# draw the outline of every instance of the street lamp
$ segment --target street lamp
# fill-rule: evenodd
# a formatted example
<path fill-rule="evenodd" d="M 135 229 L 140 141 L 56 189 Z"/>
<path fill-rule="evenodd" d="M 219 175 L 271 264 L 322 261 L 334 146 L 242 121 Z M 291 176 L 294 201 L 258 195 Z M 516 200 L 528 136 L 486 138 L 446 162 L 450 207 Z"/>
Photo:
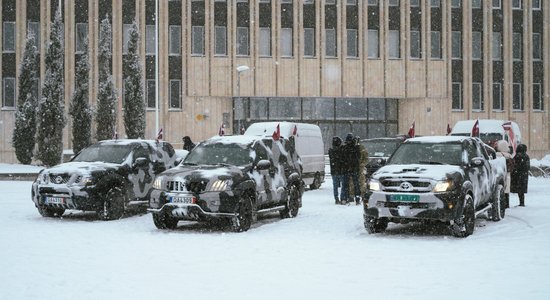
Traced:
<path fill-rule="evenodd" d="M 242 100 L 240 96 L 240 76 L 242 72 L 245 72 L 250 70 L 251 69 L 247 66 L 245 65 L 241 65 L 236 67 L 237 75 L 237 97 L 239 101 L 239 102 L 243 108 L 243 114 L 244 112 L 244 104 L 243 106 Z M 241 119 L 240 116 L 237 120 L 237 132 L 239 132 L 240 134 L 241 126 Z"/>

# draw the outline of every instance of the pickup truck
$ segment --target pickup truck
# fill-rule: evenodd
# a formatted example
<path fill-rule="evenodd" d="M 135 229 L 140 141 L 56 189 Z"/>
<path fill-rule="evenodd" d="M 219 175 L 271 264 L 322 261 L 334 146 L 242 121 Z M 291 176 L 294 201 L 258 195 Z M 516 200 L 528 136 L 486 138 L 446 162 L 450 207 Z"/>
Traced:
<path fill-rule="evenodd" d="M 473 233 L 475 226 L 475 218 L 481 214 L 485 214 L 494 221 L 498 221 L 505 216 L 505 190 L 506 164 L 503 157 L 494 158 L 488 154 L 486 145 L 478 138 L 457 136 L 433 136 L 408 139 L 400 145 L 384 166 L 374 173 L 368 184 L 368 188 L 364 200 L 364 226 L 369 233 L 383 232 L 387 227 L 389 222 L 406 223 L 413 221 L 435 221 L 447 223 L 453 235 L 457 237 L 467 237 Z"/>

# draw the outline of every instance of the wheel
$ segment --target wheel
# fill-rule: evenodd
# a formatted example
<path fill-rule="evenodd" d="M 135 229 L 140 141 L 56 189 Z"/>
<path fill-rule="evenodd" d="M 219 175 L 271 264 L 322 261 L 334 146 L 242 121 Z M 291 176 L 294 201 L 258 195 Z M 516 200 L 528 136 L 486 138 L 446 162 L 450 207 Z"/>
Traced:
<path fill-rule="evenodd" d="M 119 219 L 123 216 L 125 208 L 125 195 L 120 187 L 111 187 L 108 191 L 106 195 L 103 200 L 102 205 L 97 213 L 99 218 L 103 220 L 112 220 Z"/>
<path fill-rule="evenodd" d="M 492 206 L 490 212 L 491 219 L 496 222 L 497 221 L 499 221 L 504 218 L 506 206 L 505 205 L 505 198 L 504 189 L 503 185 L 499 184 L 496 189 L 493 195 L 492 200 Z"/>
<path fill-rule="evenodd" d="M 173 229 L 177 228 L 178 220 L 167 213 L 161 213 L 159 214 L 153 213 L 153 221 L 155 225 L 158 229 Z"/>
<path fill-rule="evenodd" d="M 369 234 L 378 233 L 384 232 L 387 228 L 389 222 L 385 219 L 379 219 L 367 216 L 364 216 L 364 224 L 365 228 Z"/>
<path fill-rule="evenodd" d="M 316 173 L 314 177 L 314 178 L 313 182 L 309 186 L 311 190 L 318 189 L 320 188 L 321 184 L 321 177 L 320 173 Z"/>
<path fill-rule="evenodd" d="M 54 208 L 46 206 L 42 206 L 38 205 L 37 208 L 41 216 L 46 217 L 61 217 L 65 211 L 65 209 L 61 208 Z"/>
<path fill-rule="evenodd" d="M 298 188 L 296 185 L 292 185 L 290 188 L 287 199 L 287 201 L 285 204 L 285 209 L 281 210 L 280 213 L 280 217 L 282 218 L 286 218 L 290 217 L 291 218 L 295 217 L 298 213 L 300 205 L 300 193 Z"/>
<path fill-rule="evenodd" d="M 250 228 L 253 221 L 253 206 L 252 202 L 254 201 L 253 197 L 249 194 L 245 194 L 238 205 L 236 210 L 235 215 L 231 220 L 232 228 L 234 232 L 241 232 L 246 231 Z"/>
<path fill-rule="evenodd" d="M 452 232 L 455 237 L 466 237 L 472 234 L 474 230 L 475 226 L 475 211 L 472 196 L 468 194 L 465 196 L 463 209 L 461 214 L 454 220 L 454 224 L 451 227 Z"/>

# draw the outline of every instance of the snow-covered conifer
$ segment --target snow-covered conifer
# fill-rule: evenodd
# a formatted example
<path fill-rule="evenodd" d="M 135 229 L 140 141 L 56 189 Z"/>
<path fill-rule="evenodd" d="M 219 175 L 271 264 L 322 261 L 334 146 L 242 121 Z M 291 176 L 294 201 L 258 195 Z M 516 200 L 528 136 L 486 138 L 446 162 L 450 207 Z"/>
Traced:
<path fill-rule="evenodd" d="M 126 134 L 129 138 L 144 138 L 146 121 L 145 120 L 145 112 L 144 91 L 142 77 L 143 74 L 141 62 L 139 54 L 139 44 L 140 36 L 136 22 L 134 21 L 129 32 L 128 52 L 124 59 L 125 76 L 124 80 L 125 84 L 124 99 L 124 122 Z"/>
<path fill-rule="evenodd" d="M 64 40 L 63 36 L 64 32 L 60 9 L 59 8 L 56 12 L 54 21 L 51 26 L 50 36 L 47 51 L 45 57 L 45 77 L 42 90 L 42 98 L 39 102 L 37 116 L 37 137 L 38 151 L 37 156 L 45 165 L 50 166 L 58 164 L 62 158 L 63 143 L 62 138 L 62 132 L 65 125 L 64 106 Z"/>
<path fill-rule="evenodd" d="M 99 84 L 97 104 L 96 114 L 97 132 L 97 140 L 102 140 L 111 139 L 115 131 L 116 125 L 117 99 L 113 79 L 111 74 L 112 52 L 111 48 L 112 36 L 112 32 L 111 25 L 108 18 L 104 18 L 101 23 L 100 27 L 98 57 L 98 68 Z"/>
<path fill-rule="evenodd" d="M 89 65 L 88 45 L 86 40 L 84 43 L 84 50 L 77 63 L 75 73 L 75 89 L 73 93 L 69 112 L 72 117 L 73 122 L 72 131 L 73 150 L 75 154 L 91 144 L 91 134 L 92 112 L 89 103 L 89 83 L 88 85 L 90 64 Z"/>

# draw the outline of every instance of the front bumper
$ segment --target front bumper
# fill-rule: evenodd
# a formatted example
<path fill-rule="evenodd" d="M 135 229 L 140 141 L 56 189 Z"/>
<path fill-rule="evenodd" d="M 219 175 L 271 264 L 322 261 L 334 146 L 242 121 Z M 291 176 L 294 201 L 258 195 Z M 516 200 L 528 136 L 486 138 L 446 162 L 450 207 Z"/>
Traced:
<path fill-rule="evenodd" d="M 32 187 L 32 199 L 36 206 L 81 210 L 86 211 L 96 211 L 102 206 L 99 195 L 92 193 L 94 186 L 74 186 L 51 184 L 39 184 L 35 182 Z"/>

